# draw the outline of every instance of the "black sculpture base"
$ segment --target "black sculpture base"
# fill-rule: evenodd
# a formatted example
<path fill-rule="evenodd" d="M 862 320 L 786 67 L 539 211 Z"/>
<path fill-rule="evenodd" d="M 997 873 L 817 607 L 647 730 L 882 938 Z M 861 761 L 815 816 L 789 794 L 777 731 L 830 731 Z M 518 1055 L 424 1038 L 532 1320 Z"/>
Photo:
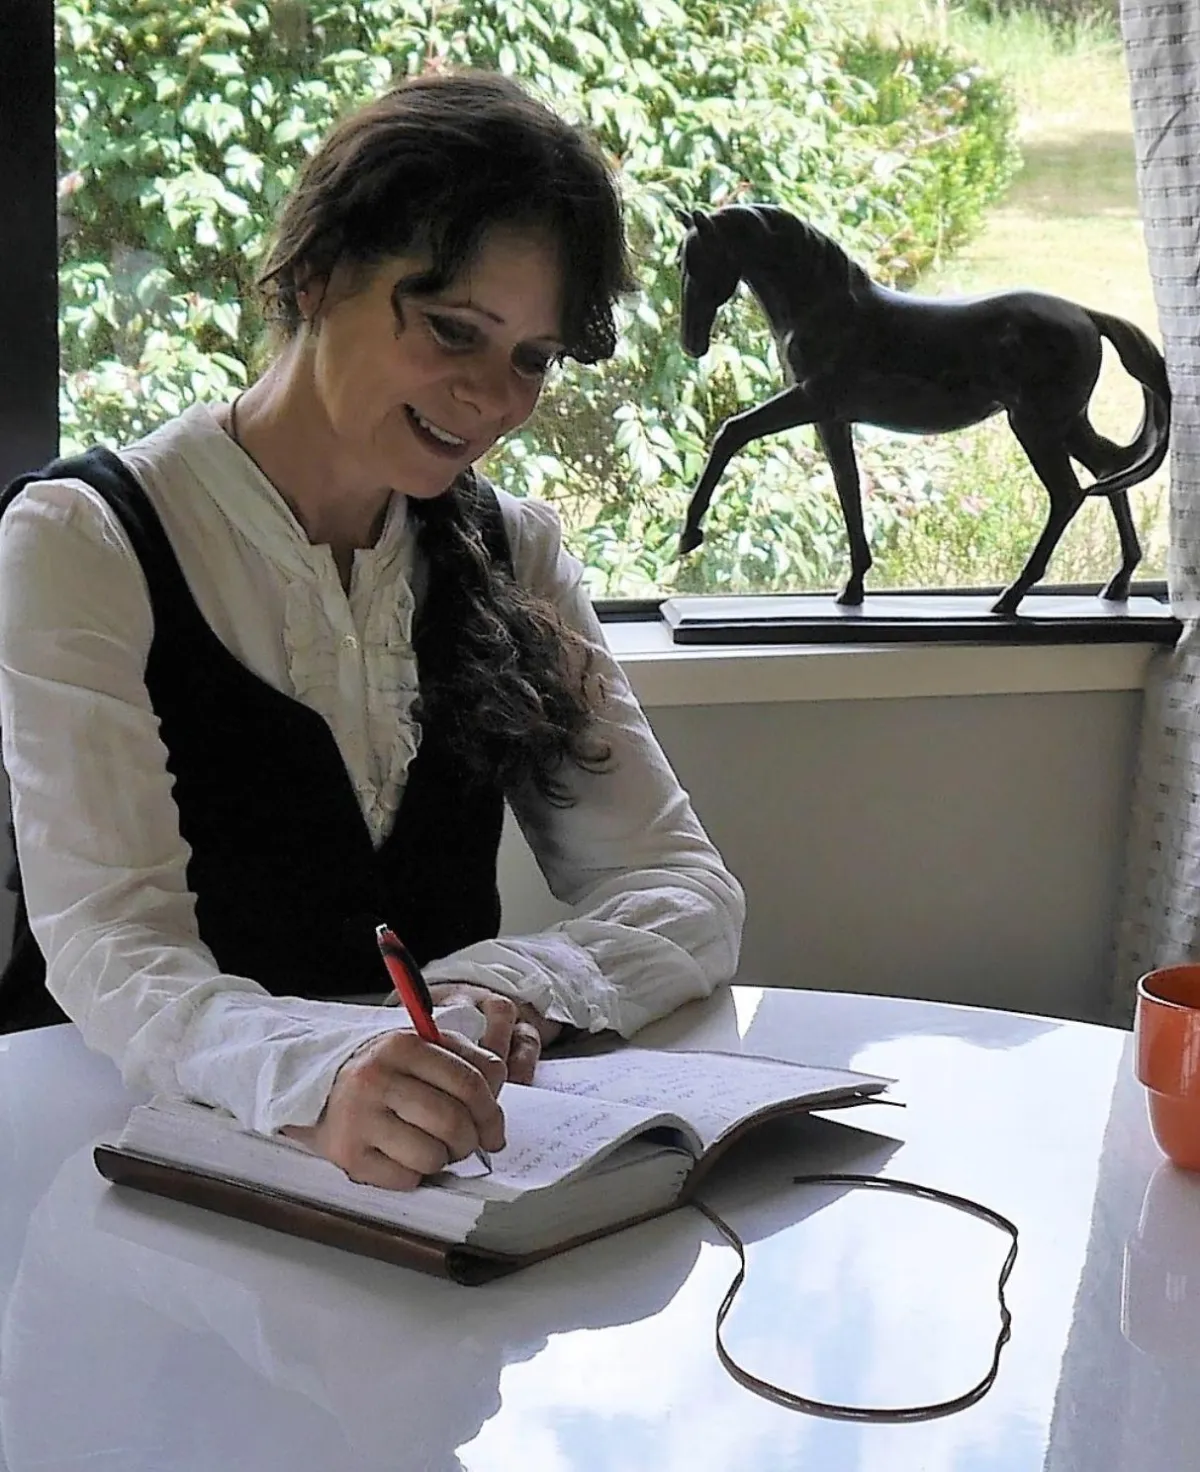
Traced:
<path fill-rule="evenodd" d="M 858 608 L 838 605 L 834 594 L 727 596 L 682 596 L 663 601 L 660 611 L 677 645 L 751 644 L 952 642 L 978 644 L 1175 643 L 1182 628 L 1166 603 L 1149 596 L 1132 597 L 1125 603 L 1107 602 L 1092 594 L 1029 594 L 1023 599 L 1018 617 L 1007 618 L 989 612 L 997 593 L 869 593 Z"/>

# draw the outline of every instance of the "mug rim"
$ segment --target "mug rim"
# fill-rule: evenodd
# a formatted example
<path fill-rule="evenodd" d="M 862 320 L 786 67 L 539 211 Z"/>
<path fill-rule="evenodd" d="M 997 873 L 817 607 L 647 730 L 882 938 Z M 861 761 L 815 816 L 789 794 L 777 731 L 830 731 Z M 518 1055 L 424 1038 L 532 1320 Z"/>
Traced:
<path fill-rule="evenodd" d="M 1151 988 L 1151 979 L 1157 977 L 1166 977 L 1186 971 L 1194 972 L 1200 982 L 1200 962 L 1184 962 L 1175 965 L 1155 968 L 1139 977 L 1136 988 L 1138 997 L 1165 1007 L 1170 1007 L 1185 1013 L 1200 1012 L 1200 993 L 1195 1003 L 1186 1003 L 1177 1001 Z"/>

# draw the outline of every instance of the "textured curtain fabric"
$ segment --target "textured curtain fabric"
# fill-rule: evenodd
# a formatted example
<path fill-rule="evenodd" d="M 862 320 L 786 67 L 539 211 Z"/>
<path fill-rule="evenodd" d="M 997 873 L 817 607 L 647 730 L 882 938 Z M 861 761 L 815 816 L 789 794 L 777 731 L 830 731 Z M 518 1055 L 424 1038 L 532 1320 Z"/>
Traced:
<path fill-rule="evenodd" d="M 1122 0 L 1122 23 L 1130 81 L 1139 188 L 1152 279 L 1173 395 L 1169 576 L 1172 606 L 1185 625 L 1177 649 L 1157 657 L 1147 694 L 1130 826 L 1127 871 L 1118 920 L 1110 1021 L 1126 1026 L 1131 1018 L 1136 977 L 1154 965 L 1200 958 L 1200 311 L 1200 309 L 1200 0 Z"/>

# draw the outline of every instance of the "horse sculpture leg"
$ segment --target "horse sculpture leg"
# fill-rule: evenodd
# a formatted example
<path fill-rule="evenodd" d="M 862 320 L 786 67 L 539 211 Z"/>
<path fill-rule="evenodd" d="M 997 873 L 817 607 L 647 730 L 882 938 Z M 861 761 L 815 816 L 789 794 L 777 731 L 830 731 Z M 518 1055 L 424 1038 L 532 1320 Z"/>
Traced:
<path fill-rule="evenodd" d="M 1086 494 L 1080 486 L 1063 439 L 1039 423 L 1032 425 L 1009 415 L 1010 426 L 1049 495 L 1050 508 L 1045 526 L 1025 566 L 1015 581 L 1004 590 L 991 610 L 996 613 L 1012 617 L 1028 590 L 1044 577 L 1050 558 L 1064 531 L 1085 500 Z"/>
<path fill-rule="evenodd" d="M 1132 575 L 1141 561 L 1142 551 L 1130 509 L 1127 492 L 1123 490 L 1109 494 L 1109 498 L 1117 528 L 1121 554 L 1121 565 L 1100 594 L 1101 598 L 1110 601 L 1127 601 Z M 1127 449 L 1099 434 L 1083 414 L 1067 440 L 1067 451 L 1096 478 L 1122 469 L 1127 456 Z"/>
<path fill-rule="evenodd" d="M 1110 495 L 1109 499 L 1117 527 L 1122 556 L 1121 566 L 1098 596 L 1105 600 L 1122 602 L 1127 601 L 1133 573 L 1141 560 L 1142 552 L 1132 517 L 1127 491 L 1120 491 Z"/>
<path fill-rule="evenodd" d="M 733 416 L 724 422 L 716 435 L 703 471 L 690 499 L 680 543 L 680 555 L 689 553 L 704 540 L 701 524 L 719 479 L 730 459 L 747 444 L 766 435 L 814 421 L 811 399 L 800 385 L 793 385 L 760 405 Z"/>
<path fill-rule="evenodd" d="M 851 425 L 840 421 L 817 420 L 815 428 L 832 469 L 847 533 L 851 562 L 851 575 L 837 600 L 841 605 L 858 606 L 863 602 L 865 576 L 873 561 L 864 528 L 860 477 L 854 452 Z"/>

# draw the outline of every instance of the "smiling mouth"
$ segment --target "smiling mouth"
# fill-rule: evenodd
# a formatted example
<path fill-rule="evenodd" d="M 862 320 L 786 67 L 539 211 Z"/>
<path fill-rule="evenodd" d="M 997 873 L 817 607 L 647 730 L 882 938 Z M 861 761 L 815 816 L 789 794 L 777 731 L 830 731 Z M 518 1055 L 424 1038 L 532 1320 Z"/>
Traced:
<path fill-rule="evenodd" d="M 427 419 L 410 405 L 406 405 L 406 411 L 409 424 L 423 443 L 436 452 L 446 457 L 458 457 L 467 446 L 468 441 L 436 425 Z"/>

